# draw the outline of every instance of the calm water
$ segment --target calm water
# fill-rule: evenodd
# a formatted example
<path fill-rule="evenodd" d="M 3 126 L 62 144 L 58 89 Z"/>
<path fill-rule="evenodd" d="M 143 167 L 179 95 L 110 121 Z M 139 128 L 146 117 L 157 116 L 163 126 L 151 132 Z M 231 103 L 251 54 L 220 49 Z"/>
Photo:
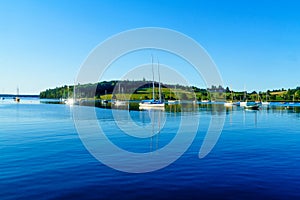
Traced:
<path fill-rule="evenodd" d="M 237 108 L 230 110 L 220 109 L 217 113 L 227 115 L 223 131 L 215 147 L 205 158 L 199 159 L 198 154 L 212 114 L 217 114 L 208 106 L 203 106 L 196 112 L 190 114 L 200 116 L 200 126 L 195 139 L 184 155 L 167 167 L 150 173 L 135 174 L 122 172 L 110 168 L 96 160 L 83 145 L 76 131 L 72 117 L 72 107 L 56 104 L 39 104 L 38 99 L 29 99 L 17 104 L 7 100 L 0 103 L 0 199 L 167 199 L 171 198 L 180 199 L 192 198 L 215 199 L 263 199 L 267 198 L 280 199 L 300 198 L 300 114 L 298 108 L 274 108 L 257 111 L 247 111 Z M 138 140 L 123 134 L 117 127 L 113 119 L 112 111 L 96 108 L 96 114 L 100 124 L 114 143 L 125 149 L 135 152 L 147 152 L 159 149 L 168 144 L 174 137 L 174 131 L 177 127 L 180 113 L 163 113 L 165 127 L 158 136 Z M 147 112 L 132 111 L 129 116 L 141 127 L 149 125 L 152 116 Z"/>

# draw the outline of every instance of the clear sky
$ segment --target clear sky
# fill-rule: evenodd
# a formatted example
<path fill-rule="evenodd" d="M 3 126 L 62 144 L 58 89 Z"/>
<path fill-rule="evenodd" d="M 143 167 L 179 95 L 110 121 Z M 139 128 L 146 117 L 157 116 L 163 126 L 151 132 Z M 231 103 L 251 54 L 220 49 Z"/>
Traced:
<path fill-rule="evenodd" d="M 255 0 L 220 0 L 170 1 L 116 0 L 102 1 L 41 0 L 0 0 L 0 93 L 16 93 L 16 88 L 20 87 L 20 93 L 27 94 L 37 94 L 42 90 L 67 84 L 72 84 L 79 70 L 80 66 L 91 50 L 101 42 L 113 35 L 125 30 L 144 27 L 160 27 L 172 29 L 183 33 L 193 38 L 206 49 L 218 67 L 225 84 L 236 90 L 254 90 L 263 91 L 267 89 L 288 88 L 293 88 L 300 85 L 300 1 L 284 0 L 269 1 Z"/>

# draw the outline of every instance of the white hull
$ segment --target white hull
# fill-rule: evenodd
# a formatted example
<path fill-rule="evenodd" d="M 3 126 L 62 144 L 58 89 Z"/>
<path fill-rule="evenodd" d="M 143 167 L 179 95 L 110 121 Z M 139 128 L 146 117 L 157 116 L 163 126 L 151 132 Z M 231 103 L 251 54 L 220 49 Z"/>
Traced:
<path fill-rule="evenodd" d="M 243 107 L 245 107 L 247 104 L 247 102 L 240 102 L 240 106 Z"/>
<path fill-rule="evenodd" d="M 231 102 L 225 102 L 224 105 L 226 107 L 232 107 L 233 105 L 233 103 Z"/>
<path fill-rule="evenodd" d="M 168 100 L 168 102 L 167 102 L 169 105 L 174 104 L 180 104 L 180 100 Z"/>
<path fill-rule="evenodd" d="M 149 103 L 139 103 L 139 109 L 142 110 L 148 110 L 153 109 L 164 110 L 165 108 L 165 104 L 163 103 L 151 103 L 153 104 Z"/>
<path fill-rule="evenodd" d="M 211 101 L 207 100 L 201 100 L 202 103 L 209 103 Z"/>
<path fill-rule="evenodd" d="M 271 104 L 269 103 L 271 102 L 261 102 L 261 104 L 266 106 Z"/>
<path fill-rule="evenodd" d="M 128 104 L 128 102 L 127 101 L 123 101 L 117 100 L 113 102 L 113 105 L 116 106 L 127 106 Z"/>

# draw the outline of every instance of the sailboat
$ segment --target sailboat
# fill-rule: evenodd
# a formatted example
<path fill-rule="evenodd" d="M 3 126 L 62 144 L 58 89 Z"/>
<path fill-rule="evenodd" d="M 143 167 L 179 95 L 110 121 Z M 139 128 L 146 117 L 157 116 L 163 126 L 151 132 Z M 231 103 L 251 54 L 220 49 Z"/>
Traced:
<path fill-rule="evenodd" d="M 113 99 L 112 102 L 113 105 L 118 107 L 119 106 L 128 106 L 128 102 L 125 100 L 123 100 Z M 122 93 L 120 87 L 121 84 L 119 84 L 119 94 L 122 94 L 123 97 L 121 98 L 125 99 L 124 95 L 124 91 L 122 87 Z"/>
<path fill-rule="evenodd" d="M 224 106 L 227 107 L 232 107 L 234 105 L 233 100 L 233 94 L 231 90 L 231 99 L 232 97 L 231 101 L 228 101 L 224 103 Z"/>
<path fill-rule="evenodd" d="M 264 106 L 266 106 L 270 105 L 270 102 L 267 101 L 268 99 L 268 93 L 266 93 L 266 101 L 264 101 L 260 103 Z"/>
<path fill-rule="evenodd" d="M 259 110 L 259 105 L 246 105 L 244 108 L 247 110 Z"/>
<path fill-rule="evenodd" d="M 243 101 L 241 101 L 239 105 L 242 107 L 248 106 L 247 105 L 247 96 L 245 86 L 244 87 L 244 96 Z"/>
<path fill-rule="evenodd" d="M 260 106 L 260 105 L 254 102 L 250 102 L 245 105 L 247 106 L 244 106 L 244 109 L 249 110 L 259 110 Z"/>
<path fill-rule="evenodd" d="M 168 105 L 177 104 L 181 103 L 180 102 L 180 100 L 174 99 L 176 100 L 172 99 L 169 99 L 167 102 Z M 176 98 L 177 96 L 177 95 L 176 92 L 177 94 L 176 90 L 177 92 L 176 86 L 175 84 L 175 90 L 174 88 L 175 96 Z M 170 91 L 170 95 L 169 95 L 171 98 L 171 88 Z"/>
<path fill-rule="evenodd" d="M 153 58 L 152 56 L 152 73 L 153 77 L 152 86 L 152 96 L 153 96 L 152 100 L 143 100 L 143 101 L 139 103 L 139 109 L 142 110 L 148 110 L 153 109 L 164 110 L 165 108 L 165 104 L 162 100 L 161 95 L 161 89 L 160 78 L 159 65 L 159 61 L 158 63 L 158 67 L 159 85 L 159 100 L 156 100 L 155 97 L 155 92 L 154 75 Z"/>
<path fill-rule="evenodd" d="M 291 105 L 295 104 L 295 96 L 293 95 L 292 94 L 293 98 L 292 102 L 289 102 L 290 106 Z"/>
<path fill-rule="evenodd" d="M 14 102 L 15 101 L 19 103 L 20 102 L 19 93 L 19 87 L 17 87 L 17 94 L 14 98 Z"/>
<path fill-rule="evenodd" d="M 258 92 L 257 95 L 257 100 L 254 102 L 258 105 L 261 105 L 262 103 L 261 98 Z"/>

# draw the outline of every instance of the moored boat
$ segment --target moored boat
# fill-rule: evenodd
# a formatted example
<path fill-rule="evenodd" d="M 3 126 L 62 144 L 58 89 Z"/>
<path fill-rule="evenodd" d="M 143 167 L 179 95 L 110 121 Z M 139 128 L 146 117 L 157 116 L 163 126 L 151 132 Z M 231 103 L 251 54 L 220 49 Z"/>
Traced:
<path fill-rule="evenodd" d="M 248 102 L 250 103 L 247 103 L 244 107 L 244 109 L 251 110 L 259 110 L 260 106 L 260 105 L 254 102 L 255 103 Z"/>
<path fill-rule="evenodd" d="M 247 101 L 242 101 L 244 102 L 240 102 L 240 106 L 243 107 L 245 107 L 247 105 Z"/>
<path fill-rule="evenodd" d="M 270 105 L 270 102 L 262 102 L 260 103 L 264 106 L 266 106 Z"/>
<path fill-rule="evenodd" d="M 161 102 L 157 100 L 145 100 L 139 103 L 139 109 L 142 110 L 155 109 L 164 110 L 165 108 L 165 103 L 163 102 Z"/>
<path fill-rule="evenodd" d="M 144 100 L 139 103 L 139 109 L 142 110 L 148 110 L 153 109 L 164 110 L 165 108 L 165 103 L 162 101 L 161 94 L 160 75 L 159 68 L 159 62 L 158 65 L 159 85 L 159 100 L 156 100 L 155 97 L 155 92 L 154 75 L 153 60 L 153 56 L 152 59 L 152 74 L 153 78 L 152 87 L 152 100 Z"/>
<path fill-rule="evenodd" d="M 232 102 L 225 102 L 224 105 L 226 107 L 231 107 L 235 104 Z"/>

